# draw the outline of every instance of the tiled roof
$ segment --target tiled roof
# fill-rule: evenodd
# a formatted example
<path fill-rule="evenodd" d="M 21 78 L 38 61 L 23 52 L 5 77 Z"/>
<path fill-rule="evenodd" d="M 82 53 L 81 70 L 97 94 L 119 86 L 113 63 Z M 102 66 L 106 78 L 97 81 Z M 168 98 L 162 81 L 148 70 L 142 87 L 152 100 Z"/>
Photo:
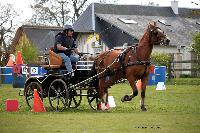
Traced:
<path fill-rule="evenodd" d="M 170 7 L 164 7 L 152 6 L 148 6 L 132 5 L 123 5 L 107 4 L 103 4 L 95 3 L 94 5 L 95 13 L 108 14 L 126 15 L 136 15 L 153 16 L 162 16 L 171 17 L 175 16 L 175 15 Z"/>
<path fill-rule="evenodd" d="M 13 46 L 17 45 L 18 42 L 23 32 L 31 42 L 37 47 L 40 52 L 44 51 L 46 47 L 47 48 L 52 47 L 54 44 L 55 36 L 58 32 L 62 31 L 62 28 L 60 27 L 41 26 L 26 25 L 22 25 L 24 26 L 19 27 L 16 33 L 12 43 Z"/>
<path fill-rule="evenodd" d="M 136 5 L 125 5 L 103 4 L 95 3 L 90 5 L 74 24 L 74 28 L 79 31 L 89 32 L 93 30 L 92 24 L 93 18 L 92 14 L 95 14 L 95 32 L 99 32 L 102 27 L 100 28 L 101 25 L 97 18 L 103 19 L 105 21 L 111 25 L 113 25 L 117 28 L 131 36 L 140 39 L 141 37 L 144 33 L 145 28 L 146 28 L 148 23 L 152 20 L 157 21 L 157 23 L 160 28 L 164 30 L 171 39 L 171 44 L 174 45 L 188 45 L 192 43 L 192 36 L 195 32 L 200 31 L 200 25 L 196 22 L 200 23 L 200 9 L 179 8 L 179 14 L 175 15 L 171 7 L 144 6 Z M 137 24 L 126 24 L 119 20 L 119 18 L 127 18 L 132 19 L 137 22 L 139 23 Z M 158 20 L 163 20 L 167 23 L 172 26 L 167 26 L 162 24 L 158 22 Z M 112 39 L 114 38 L 110 38 L 108 39 Z"/>
<path fill-rule="evenodd" d="M 152 20 L 157 22 L 157 26 L 161 28 L 169 37 L 171 40 L 171 45 L 177 45 L 190 44 L 192 41 L 192 36 L 195 32 L 200 31 L 200 25 L 197 25 L 196 22 L 199 19 L 183 18 L 177 17 L 173 17 L 153 16 L 148 16 L 128 15 L 122 15 L 100 14 L 96 14 L 96 16 L 102 19 L 124 31 L 137 38 L 141 38 L 143 35 L 148 23 Z M 119 20 L 119 18 L 126 18 L 131 19 L 137 22 L 137 24 L 126 24 Z M 162 20 L 166 22 L 166 25 L 163 24 L 157 21 Z M 172 25 L 170 26 L 165 26 L 167 25 Z"/>

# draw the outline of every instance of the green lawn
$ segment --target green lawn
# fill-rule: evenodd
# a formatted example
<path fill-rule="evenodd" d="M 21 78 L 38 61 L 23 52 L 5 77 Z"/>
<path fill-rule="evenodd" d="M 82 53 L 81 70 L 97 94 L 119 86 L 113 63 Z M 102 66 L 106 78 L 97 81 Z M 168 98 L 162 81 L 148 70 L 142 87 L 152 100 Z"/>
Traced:
<path fill-rule="evenodd" d="M 195 86 L 185 85 L 166 85 L 167 91 L 155 91 L 156 86 L 148 86 L 147 90 L 146 99 L 146 103 L 148 111 L 144 112 L 140 111 L 139 103 L 140 99 L 140 95 L 138 96 L 130 102 L 123 103 L 122 104 L 120 100 L 122 96 L 131 92 L 131 87 L 127 84 L 119 84 L 114 86 L 110 90 L 110 95 L 113 95 L 116 103 L 117 107 L 108 111 L 104 112 L 100 111 L 94 112 L 89 106 L 86 99 L 84 98 L 81 104 L 81 106 L 76 109 L 69 109 L 62 112 L 52 112 L 48 109 L 46 113 L 34 113 L 30 111 L 27 107 L 25 103 L 24 97 L 18 96 L 19 89 L 12 88 L 11 85 L 2 85 L 0 88 L 0 133 L 27 133 L 25 132 L 34 133 L 56 133 L 60 132 L 71 133 L 98 133 L 102 132 L 111 133 L 119 133 L 146 132 L 179 133 L 200 133 L 200 86 L 194 85 Z M 5 103 L 6 99 L 11 99 L 13 98 L 18 99 L 20 107 L 19 112 L 5 112 Z M 49 107 L 48 103 L 45 100 L 45 107 L 48 108 Z"/>

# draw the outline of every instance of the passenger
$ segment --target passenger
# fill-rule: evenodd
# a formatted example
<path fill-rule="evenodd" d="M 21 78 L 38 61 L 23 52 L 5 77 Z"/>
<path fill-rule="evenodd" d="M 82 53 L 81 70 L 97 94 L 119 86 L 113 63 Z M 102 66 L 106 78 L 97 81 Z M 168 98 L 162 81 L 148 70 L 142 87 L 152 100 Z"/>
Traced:
<path fill-rule="evenodd" d="M 73 71 L 72 67 L 72 63 L 77 63 L 79 59 L 79 51 L 75 43 L 74 44 L 74 40 L 73 36 L 74 30 L 72 26 L 70 25 L 65 25 L 63 28 L 63 32 L 58 33 L 55 38 L 54 52 L 60 55 L 61 56 L 63 60 L 65 65 L 68 72 L 72 72 Z"/>

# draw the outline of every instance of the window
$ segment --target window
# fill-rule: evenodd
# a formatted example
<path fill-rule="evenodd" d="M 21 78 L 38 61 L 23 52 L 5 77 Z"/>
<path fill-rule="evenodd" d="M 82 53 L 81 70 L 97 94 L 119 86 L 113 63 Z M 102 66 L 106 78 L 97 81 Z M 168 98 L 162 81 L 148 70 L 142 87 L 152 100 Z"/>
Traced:
<path fill-rule="evenodd" d="M 126 24 L 137 24 L 137 22 L 131 19 L 119 18 L 118 17 L 119 20 Z"/>
<path fill-rule="evenodd" d="M 171 25 L 166 23 L 165 20 L 158 20 L 158 22 L 166 26 L 171 26 Z"/>

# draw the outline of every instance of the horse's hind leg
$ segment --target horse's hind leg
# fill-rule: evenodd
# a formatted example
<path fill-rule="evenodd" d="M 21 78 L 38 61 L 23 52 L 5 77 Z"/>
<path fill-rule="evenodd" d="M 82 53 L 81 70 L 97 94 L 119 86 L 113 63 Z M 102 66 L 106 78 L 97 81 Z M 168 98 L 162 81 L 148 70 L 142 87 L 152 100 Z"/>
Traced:
<path fill-rule="evenodd" d="M 133 77 L 128 77 L 127 80 L 128 80 L 130 85 L 132 89 L 132 93 L 129 95 L 127 95 L 123 96 L 121 100 L 122 102 L 127 101 L 131 101 L 132 99 L 133 98 L 138 95 L 138 91 L 135 83 L 135 78 Z"/>
<path fill-rule="evenodd" d="M 145 97 L 146 87 L 148 80 L 148 76 L 147 76 L 143 78 L 142 81 L 141 94 L 141 99 L 140 104 L 142 112 L 143 111 L 147 111 L 146 106 L 145 108 L 145 104 L 144 100 L 145 102 Z"/>

